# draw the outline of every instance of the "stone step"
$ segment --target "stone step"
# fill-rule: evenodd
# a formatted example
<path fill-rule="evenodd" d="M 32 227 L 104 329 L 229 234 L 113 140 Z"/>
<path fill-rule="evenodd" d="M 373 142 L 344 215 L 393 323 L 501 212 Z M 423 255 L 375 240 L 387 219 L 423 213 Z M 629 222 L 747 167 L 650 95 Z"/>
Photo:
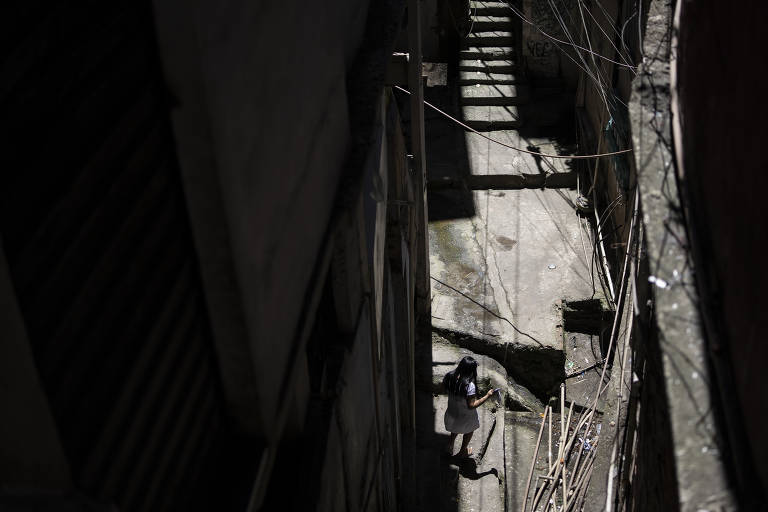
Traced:
<path fill-rule="evenodd" d="M 459 58 L 463 60 L 499 61 L 507 60 L 511 60 L 516 57 L 516 53 L 513 47 L 509 46 L 503 46 L 499 47 L 470 47 L 460 51 Z"/>
<path fill-rule="evenodd" d="M 539 400 L 525 387 L 515 382 L 513 378 L 509 377 L 503 365 L 494 359 L 474 352 L 449 342 L 445 337 L 433 332 L 432 337 L 432 380 L 428 383 L 423 380 L 423 376 L 418 377 L 417 384 L 423 389 L 427 389 L 434 394 L 444 394 L 445 392 L 442 387 L 442 379 L 447 372 L 454 369 L 460 360 L 467 355 L 474 357 L 479 363 L 477 383 L 482 391 L 492 388 L 502 388 L 502 398 L 507 409 L 519 411 L 540 412 L 544 410 L 544 404 Z"/>
<path fill-rule="evenodd" d="M 484 84 L 491 85 L 511 85 L 520 83 L 518 78 L 514 75 L 510 73 L 498 72 L 489 72 L 477 70 L 475 71 L 460 71 L 459 85 L 466 85 Z"/>
<path fill-rule="evenodd" d="M 445 340 L 451 344 L 499 362 L 506 372 L 508 382 L 515 390 L 514 394 L 508 389 L 509 395 L 504 399 L 509 409 L 543 411 L 541 400 L 550 395 L 557 389 L 562 381 L 564 356 L 561 341 L 558 347 L 523 340 L 513 343 L 507 343 L 500 337 L 487 335 L 474 331 L 453 321 L 441 320 L 433 317 L 432 323 L 433 331 L 433 346 L 438 338 Z M 437 313 L 447 312 L 451 306 L 437 294 L 434 302 Z M 486 328 L 497 330 L 498 326 L 486 321 Z M 435 235 L 435 227 L 430 223 L 430 238 Z M 511 406 L 510 400 L 520 405 Z M 466 312 L 475 313 L 466 308 Z M 438 363 L 436 358 L 432 364 Z"/>
<path fill-rule="evenodd" d="M 463 109 L 465 123 L 476 130 L 481 131 L 510 130 L 519 128 L 522 123 L 516 106 L 465 106 Z"/>
<path fill-rule="evenodd" d="M 470 86 L 461 86 L 461 101 L 462 105 L 489 106 L 506 106 L 519 105 L 527 102 L 529 97 L 529 91 L 527 87 L 518 85 L 484 85 L 478 84 Z"/>
<path fill-rule="evenodd" d="M 507 16 L 512 12 L 506 2 L 484 1 L 470 1 L 470 8 L 474 16 Z"/>
<path fill-rule="evenodd" d="M 474 16 L 472 26 L 472 32 L 504 31 L 512 31 L 512 18 L 508 16 Z"/>
<path fill-rule="evenodd" d="M 515 37 L 511 32 L 503 31 L 498 31 L 480 32 L 474 31 L 465 38 L 462 43 L 464 48 L 477 47 L 498 47 L 511 46 L 515 44 Z"/>
<path fill-rule="evenodd" d="M 459 62 L 459 71 L 474 72 L 478 71 L 484 73 L 513 73 L 518 70 L 513 60 L 484 60 L 478 59 L 472 60 L 466 59 Z"/>

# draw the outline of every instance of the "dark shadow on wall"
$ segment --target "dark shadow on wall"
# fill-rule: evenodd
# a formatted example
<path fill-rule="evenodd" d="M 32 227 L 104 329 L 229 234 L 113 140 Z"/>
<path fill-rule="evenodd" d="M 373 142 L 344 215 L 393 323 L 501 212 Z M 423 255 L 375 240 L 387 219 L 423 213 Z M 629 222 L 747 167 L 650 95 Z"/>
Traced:
<path fill-rule="evenodd" d="M 530 82 L 530 100 L 518 107 L 521 117 L 524 121 L 518 132 L 523 139 L 548 138 L 553 140 L 558 154 L 575 154 L 577 149 L 576 140 L 576 122 L 574 106 L 575 101 L 573 93 L 560 87 L 540 85 Z M 529 150 L 538 151 L 535 147 L 528 147 Z M 545 165 L 544 171 L 551 172 Z M 537 165 L 541 163 L 537 158 Z M 566 166 L 570 167 L 570 160 Z"/>
<path fill-rule="evenodd" d="M 768 250 L 768 226 L 763 198 L 768 185 L 763 148 L 767 132 L 765 125 L 768 105 L 756 84 L 764 81 L 766 70 L 750 66 L 768 56 L 761 29 L 768 9 L 765 3 L 752 1 L 737 11 L 722 10 L 706 2 L 681 4 L 677 67 L 677 105 L 681 132 L 674 142 L 685 166 L 678 176 L 685 205 L 684 213 L 696 270 L 696 282 L 708 349 L 712 396 L 721 448 L 740 507 L 745 510 L 764 510 L 768 481 L 768 439 L 764 434 L 768 421 L 768 391 L 764 379 L 768 351 L 761 317 L 767 305 L 765 290 L 768 285 L 768 273 L 759 258 Z M 712 68 L 719 71 L 709 77 Z"/>
<path fill-rule="evenodd" d="M 449 178 L 453 180 L 462 180 L 471 173 L 464 129 L 426 105 L 424 109 L 425 125 L 425 142 L 427 177 L 428 181 L 443 178 Z M 471 190 L 465 189 L 444 189 L 429 191 L 428 208 L 429 221 L 444 220 L 472 217 L 475 213 L 475 206 Z M 458 119 L 462 119 L 460 100 L 460 87 L 455 79 L 446 86 L 424 87 L 424 100 Z M 410 109 L 409 96 L 402 94 L 397 94 L 398 103 L 405 130 L 406 139 L 410 142 Z"/>
<path fill-rule="evenodd" d="M 465 130 L 433 109 L 425 108 L 427 175 L 429 181 L 443 178 L 462 179 L 470 175 L 471 171 L 466 139 Z M 471 217 L 475 215 L 475 206 L 472 191 L 465 189 L 456 189 L 433 190 L 429 192 L 429 220 L 432 221 Z M 425 88 L 425 99 L 447 113 L 458 119 L 463 119 L 461 104 L 461 87 L 454 82 L 449 85 Z"/>
<path fill-rule="evenodd" d="M 431 332 L 421 332 L 417 344 L 415 354 L 416 380 L 416 480 L 415 484 L 417 491 L 416 510 L 450 512 L 458 510 L 458 474 L 455 462 L 445 451 L 450 438 L 449 434 L 442 428 L 443 422 L 442 418 L 437 416 L 433 401 L 435 397 L 432 386 L 433 365 L 438 364 L 440 372 L 447 372 L 453 369 L 455 362 L 447 364 L 433 362 Z"/>

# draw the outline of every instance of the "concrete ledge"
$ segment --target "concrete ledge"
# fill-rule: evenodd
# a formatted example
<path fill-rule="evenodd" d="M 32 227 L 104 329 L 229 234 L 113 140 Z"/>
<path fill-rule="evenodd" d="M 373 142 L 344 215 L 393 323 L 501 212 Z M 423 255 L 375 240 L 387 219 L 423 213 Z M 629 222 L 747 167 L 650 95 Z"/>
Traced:
<path fill-rule="evenodd" d="M 501 60 L 510 60 L 515 58 L 516 55 L 513 47 L 471 47 L 465 49 L 460 52 L 459 57 L 460 59 L 488 61 Z"/>
<path fill-rule="evenodd" d="M 555 173 L 547 175 L 539 174 L 493 175 L 471 175 L 461 179 L 449 177 L 429 180 L 428 185 L 429 190 L 451 189 L 488 190 L 508 190 L 550 188 L 574 188 L 576 184 L 576 175 L 572 172 L 565 173 Z M 569 310 L 569 316 L 571 323 L 577 326 L 585 325 L 592 326 L 592 318 L 581 320 L 580 311 Z M 572 332 L 588 332 L 571 327 Z M 585 316 L 592 312 L 583 312 Z"/>
<path fill-rule="evenodd" d="M 508 15 L 502 15 L 498 16 L 494 15 L 476 15 L 474 18 L 474 22 L 472 25 L 472 32 L 509 31 L 512 26 L 512 18 Z M 511 13 L 511 10 L 508 10 L 507 14 Z"/>
<path fill-rule="evenodd" d="M 509 59 L 493 60 L 471 59 L 464 59 L 459 62 L 459 71 L 464 72 L 498 73 L 514 73 L 519 70 L 514 60 Z"/>
<path fill-rule="evenodd" d="M 504 69 L 503 70 L 498 68 L 490 70 L 486 68 L 481 68 L 470 71 L 468 70 L 460 70 L 460 74 L 459 85 L 473 85 L 477 84 L 490 85 L 513 85 L 521 82 L 516 76 Z"/>
<path fill-rule="evenodd" d="M 614 314 L 604 299 L 597 298 L 591 299 L 568 301 L 563 301 L 562 305 L 563 321 L 563 329 L 569 332 L 599 335 L 605 330 L 606 326 L 610 326 L 613 321 Z"/>
<path fill-rule="evenodd" d="M 530 344 L 507 342 L 491 336 L 478 336 L 466 332 L 462 332 L 449 325 L 440 325 L 444 322 L 433 319 L 433 332 L 450 342 L 478 354 L 484 355 L 494 359 L 506 370 L 507 375 L 526 388 L 539 400 L 546 401 L 551 393 L 558 387 L 563 380 L 565 375 L 564 371 L 565 355 L 562 349 L 545 346 L 537 346 Z"/>
<path fill-rule="evenodd" d="M 485 85 L 478 84 L 470 86 L 461 86 L 461 101 L 462 105 L 474 105 L 497 106 L 518 105 L 528 101 L 529 93 L 527 87 L 515 85 Z"/>
<path fill-rule="evenodd" d="M 509 7 L 505 2 L 481 1 L 470 1 L 470 7 L 475 17 L 482 16 L 507 16 L 512 12 Z"/>
<path fill-rule="evenodd" d="M 433 331 L 432 338 L 432 377 L 431 382 L 427 383 L 423 379 L 418 383 L 422 386 L 428 384 L 432 394 L 445 394 L 442 384 L 442 380 L 445 374 L 455 368 L 461 358 L 467 355 L 474 357 L 479 362 L 478 385 L 480 393 L 490 388 L 501 388 L 505 409 L 519 411 L 540 412 L 544 410 L 544 404 L 527 389 L 510 377 L 502 364 L 490 357 L 482 355 L 452 343 L 444 336 Z"/>

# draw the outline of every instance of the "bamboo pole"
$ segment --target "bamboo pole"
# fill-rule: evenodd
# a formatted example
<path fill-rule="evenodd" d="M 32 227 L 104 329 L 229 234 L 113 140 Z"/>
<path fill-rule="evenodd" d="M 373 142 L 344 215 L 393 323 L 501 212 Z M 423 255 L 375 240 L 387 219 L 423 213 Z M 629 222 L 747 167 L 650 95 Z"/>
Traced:
<path fill-rule="evenodd" d="M 577 431 L 585 424 L 591 424 L 591 420 L 595 410 L 594 403 L 588 414 L 585 415 L 579 422 L 575 431 Z M 562 466 L 557 462 L 549 472 L 548 476 L 554 477 L 556 481 L 560 478 Z M 543 495 L 546 486 L 542 486 L 542 488 L 538 489 L 536 495 L 534 496 L 533 507 L 534 510 L 539 501 Z M 575 436 L 569 439 L 565 448 L 565 452 L 569 451 L 575 439 Z M 546 500 L 548 502 L 552 495 L 552 490 Z"/>
<path fill-rule="evenodd" d="M 549 418 L 548 441 L 548 472 L 549 470 L 551 473 L 552 467 L 552 415 L 551 413 Z"/>
<path fill-rule="evenodd" d="M 549 451 L 548 455 L 549 465 L 549 472 L 546 479 L 552 478 L 553 484 L 545 503 L 545 509 L 549 506 L 551 497 L 556 494 L 556 484 L 562 479 L 564 491 L 563 510 L 583 505 L 585 482 L 591 477 L 592 469 L 592 463 L 597 447 L 597 441 L 586 461 L 579 467 L 583 451 L 583 442 L 569 481 L 565 465 L 565 461 L 581 428 L 586 425 L 584 432 L 585 439 L 592 427 L 598 399 L 609 385 L 604 383 L 608 365 L 604 364 L 593 402 L 585 415 L 583 411 L 572 436 L 568 435 L 563 422 L 564 404 L 563 389 L 561 385 L 561 437 L 559 451 L 560 456 L 554 465 L 551 460 L 551 418 L 550 416 Z M 606 359 L 608 360 L 616 342 L 618 322 L 622 314 L 627 280 L 627 273 L 635 235 L 635 229 L 639 207 L 638 195 L 636 190 L 634 201 L 634 209 L 626 249 L 620 284 L 620 291 L 618 296 L 614 295 L 611 300 L 616 306 Z M 546 489 L 545 485 L 538 489 L 532 501 L 532 511 L 537 506 Z M 574 494 L 574 499 L 568 507 L 568 491 L 572 486 L 576 478 L 576 490 Z M 615 293 L 611 282 L 611 278 L 606 267 L 606 275 L 612 295 Z M 595 209 L 596 219 L 599 231 L 600 225 L 600 220 Z M 568 427 L 570 427 L 571 408 L 568 421 Z M 599 232 L 598 238 L 603 239 Z M 604 246 L 602 251 L 605 258 Z"/>
<path fill-rule="evenodd" d="M 564 492 L 563 500 L 565 504 L 567 498 L 566 494 L 565 481 L 566 468 L 565 467 L 565 454 L 564 449 L 567 438 L 567 435 L 565 427 L 565 384 L 561 382 L 560 389 L 560 418 L 561 430 L 558 454 L 559 463 L 563 465 L 563 494 Z"/>
<path fill-rule="evenodd" d="M 530 485 L 536 462 L 543 434 L 545 424 L 550 410 L 548 405 L 543 416 L 533 457 L 525 488 L 524 499 L 523 497 L 521 508 L 521 512 L 525 512 L 525 508 L 528 496 Z"/>
<path fill-rule="evenodd" d="M 629 262 L 632 252 L 632 248 L 637 221 L 639 204 L 639 192 L 636 191 L 634 202 L 634 209 L 627 242 L 624 262 L 622 270 L 620 291 L 617 301 L 608 349 L 606 353 L 606 360 L 610 360 L 610 355 L 613 349 L 618 333 L 619 320 L 621 316 L 624 303 L 624 298 L 628 276 Z M 608 387 L 608 383 L 604 384 L 606 371 L 609 365 L 604 363 L 600 379 L 591 409 L 594 412 L 598 400 L 603 391 Z M 591 416 L 589 422 L 587 432 L 591 424 Z"/>
<path fill-rule="evenodd" d="M 568 455 L 563 451 L 561 462 L 563 465 L 562 486 L 563 490 L 563 510 L 565 510 L 567 506 L 568 502 L 567 475 L 567 469 L 566 460 Z M 565 423 L 564 435 L 561 439 L 561 445 L 564 445 L 565 441 L 569 436 L 569 430 L 573 409 L 572 405 L 569 409 L 568 417 Z"/>
<path fill-rule="evenodd" d="M 578 506 L 577 505 L 576 510 L 583 508 L 584 503 L 586 496 L 586 491 L 588 488 L 589 481 L 591 480 L 591 477 L 594 466 L 591 466 L 588 471 L 586 478 L 586 482 L 582 492 L 581 491 L 581 495 Z"/>
<path fill-rule="evenodd" d="M 575 465 L 568 486 L 569 490 L 573 487 L 575 476 L 579 468 L 579 464 L 581 460 L 581 457 L 583 453 L 584 443 L 581 443 L 577 456 Z M 578 433 L 576 430 L 573 435 L 577 435 Z"/>
<path fill-rule="evenodd" d="M 571 506 L 578 510 L 578 506 L 575 505 L 580 501 L 583 501 L 583 497 L 586 493 L 586 489 L 588 488 L 588 483 L 592 473 L 596 451 L 594 449 L 590 452 L 590 456 L 586 460 L 577 482 L 573 500 Z M 568 508 L 563 510 L 567 512 Z"/>
<path fill-rule="evenodd" d="M 547 476 L 552 478 L 553 484 L 546 499 L 545 505 L 546 509 L 560 479 L 567 482 L 567 471 L 564 466 L 565 454 L 570 453 L 573 443 L 582 427 L 586 426 L 584 432 L 585 438 L 592 426 L 598 400 L 608 385 L 604 383 L 608 364 L 604 364 L 600 380 L 597 387 L 593 402 L 587 412 L 582 414 L 571 437 L 565 431 L 564 420 L 562 416 L 564 411 L 564 387 L 561 386 L 561 431 L 560 452 L 563 456 L 553 465 L 551 459 L 551 415 L 549 423 L 549 450 L 548 455 L 549 471 Z M 628 262 L 631 254 L 638 209 L 638 198 L 636 193 L 633 214 L 622 271 L 620 292 L 617 298 L 616 308 L 606 359 L 609 359 L 616 340 L 618 323 L 622 312 L 627 279 Z M 597 448 L 596 442 L 590 454 L 576 474 L 572 473 L 571 482 L 576 478 L 577 492 L 582 492 L 582 488 L 592 470 L 591 463 Z M 546 484 L 537 489 L 533 499 L 531 510 L 535 510 L 546 489 Z M 575 506 L 577 502 L 583 503 L 583 494 L 580 499 L 575 494 L 570 506 Z M 566 484 L 565 488 L 564 505 L 567 498 L 567 491 L 570 486 Z M 576 462 L 578 463 L 583 451 L 583 444 Z"/>

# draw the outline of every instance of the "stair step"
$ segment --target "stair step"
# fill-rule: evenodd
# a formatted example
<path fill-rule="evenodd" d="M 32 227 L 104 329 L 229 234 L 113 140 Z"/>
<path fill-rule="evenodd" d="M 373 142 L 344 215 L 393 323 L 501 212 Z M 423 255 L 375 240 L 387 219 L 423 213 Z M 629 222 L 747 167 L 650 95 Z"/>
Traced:
<path fill-rule="evenodd" d="M 518 129 L 522 124 L 518 110 L 515 106 L 466 106 L 462 109 L 465 123 L 476 130 L 481 131 L 509 130 Z"/>
<path fill-rule="evenodd" d="M 485 84 L 490 85 L 511 85 L 519 83 L 519 79 L 514 74 L 508 73 L 497 73 L 477 70 L 475 71 L 460 71 L 459 85 L 466 85 Z"/>
<path fill-rule="evenodd" d="M 510 15 L 511 11 L 506 2 L 482 1 L 470 1 L 470 8 L 474 16 L 505 16 Z"/>
<path fill-rule="evenodd" d="M 508 31 L 511 32 L 513 26 L 512 23 L 512 18 L 509 16 L 474 16 L 472 24 L 472 32 Z"/>
<path fill-rule="evenodd" d="M 459 57 L 463 60 L 478 60 L 487 61 L 510 60 L 515 58 L 515 53 L 514 48 L 507 46 L 501 47 L 473 47 L 467 48 L 461 51 Z"/>
<path fill-rule="evenodd" d="M 463 41 L 464 48 L 479 47 L 499 47 L 512 46 L 515 42 L 515 38 L 513 33 L 506 31 L 498 31 L 480 32 L 474 31 L 467 36 Z"/>
<path fill-rule="evenodd" d="M 459 71 L 489 73 L 515 73 L 517 68 L 512 60 L 498 60 L 486 61 L 478 59 L 472 60 L 467 59 L 459 61 Z"/>
<path fill-rule="evenodd" d="M 461 101 L 463 105 L 481 105 L 502 106 L 519 105 L 528 101 L 529 93 L 528 88 L 517 85 L 474 85 L 472 86 L 461 86 Z"/>

